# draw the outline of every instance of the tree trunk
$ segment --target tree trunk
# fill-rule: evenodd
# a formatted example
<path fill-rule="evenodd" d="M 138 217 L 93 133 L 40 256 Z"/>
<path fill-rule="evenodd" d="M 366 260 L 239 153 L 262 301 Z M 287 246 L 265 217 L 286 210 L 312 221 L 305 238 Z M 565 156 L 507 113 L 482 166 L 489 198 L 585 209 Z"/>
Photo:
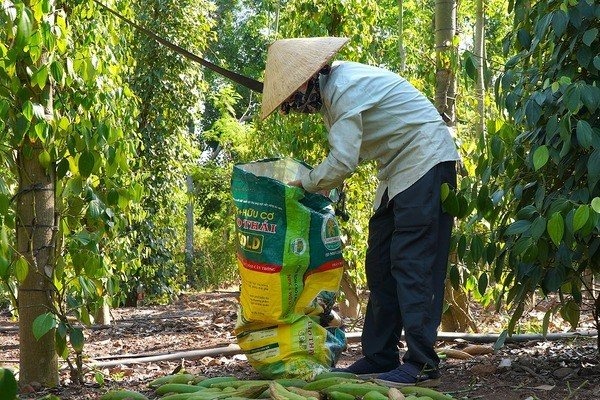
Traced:
<path fill-rule="evenodd" d="M 344 271 L 340 285 L 340 288 L 344 295 L 343 299 L 339 299 L 338 304 L 341 315 L 348 318 L 355 319 L 360 315 L 360 309 L 361 307 L 359 295 L 358 296 L 356 285 L 352 281 L 349 275 Z"/>
<path fill-rule="evenodd" d="M 485 38 L 485 17 L 483 0 L 477 0 L 476 9 L 476 20 L 474 40 L 474 58 L 476 69 L 476 90 L 478 117 L 479 117 L 478 122 L 476 125 L 476 132 L 478 136 L 483 135 L 485 128 L 485 104 L 484 67 L 485 45 L 484 36 Z"/>
<path fill-rule="evenodd" d="M 108 294 L 102 297 L 102 303 L 99 304 L 94 317 L 94 323 L 98 325 L 110 325 L 112 321 L 110 310 L 109 298 Z"/>
<path fill-rule="evenodd" d="M 188 202 L 186 206 L 186 231 L 185 254 L 185 266 L 188 284 L 192 287 L 194 287 L 196 279 L 195 278 L 195 271 L 193 270 L 194 248 L 194 226 L 193 203 L 193 198 L 194 186 L 192 176 L 187 175 L 186 179 L 188 198 Z"/>
<path fill-rule="evenodd" d="M 54 173 L 52 169 L 47 169 L 41 164 L 39 155 L 44 151 L 40 142 L 31 143 L 26 138 L 23 145 L 18 151 L 17 158 L 19 170 L 19 181 L 16 211 L 16 229 L 17 249 L 20 255 L 26 260 L 29 267 L 26 277 L 19 285 L 18 294 L 20 357 L 19 377 L 21 385 L 36 382 L 48 387 L 52 387 L 58 385 L 58 359 L 55 346 L 55 331 L 51 330 L 37 341 L 33 334 L 33 321 L 40 315 L 54 310 L 53 291 L 51 279 L 54 268 L 54 236 L 56 231 L 55 216 L 55 198 Z"/>
<path fill-rule="evenodd" d="M 401 74 L 405 70 L 406 64 L 406 51 L 403 38 L 404 38 L 403 19 L 403 0 L 398 0 L 399 13 L 398 20 L 398 50 L 399 52 L 400 66 L 399 70 Z"/>
<path fill-rule="evenodd" d="M 445 290 L 445 300 L 448 306 L 442 316 L 441 326 L 441 330 L 445 332 L 467 332 L 471 331 L 477 333 L 479 330 L 470 313 L 468 297 L 462 289 L 454 290 L 450 281 L 446 281 Z"/>
<path fill-rule="evenodd" d="M 436 67 L 435 106 L 444 117 L 448 125 L 454 126 L 455 122 L 455 100 L 456 88 L 455 69 L 457 56 L 454 44 L 454 38 L 456 34 L 456 10 L 457 8 L 455 0 L 436 0 L 435 13 L 435 33 Z"/>
<path fill-rule="evenodd" d="M 435 13 L 435 34 L 436 70 L 435 105 L 438 111 L 443 117 L 448 126 L 454 126 L 456 118 L 455 107 L 456 82 L 455 73 L 457 56 L 454 41 L 456 34 L 456 13 L 457 7 L 456 0 L 436 0 Z M 445 298 L 448 308 L 442 317 L 442 329 L 457 330 L 464 330 L 469 324 L 469 311 L 468 298 L 462 290 L 456 291 L 447 282 L 445 293 Z"/>

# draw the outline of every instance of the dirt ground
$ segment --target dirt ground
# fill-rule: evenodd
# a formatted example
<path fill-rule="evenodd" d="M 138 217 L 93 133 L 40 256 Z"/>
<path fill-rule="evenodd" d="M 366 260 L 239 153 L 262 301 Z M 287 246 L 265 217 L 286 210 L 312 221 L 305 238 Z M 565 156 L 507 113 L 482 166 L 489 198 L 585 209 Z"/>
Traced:
<path fill-rule="evenodd" d="M 86 382 L 82 385 L 75 385 L 65 364 L 61 370 L 61 385 L 53 389 L 46 389 L 34 384 L 23 388 L 19 399 L 39 399 L 51 394 L 63 399 L 96 399 L 110 389 L 121 388 L 140 391 L 150 398 L 158 398 L 146 385 L 152 379 L 184 369 L 189 372 L 211 377 L 230 374 L 246 380 L 260 378 L 241 353 L 232 350 L 228 346 L 237 342 L 233 333 L 237 308 L 237 292 L 216 292 L 183 296 L 170 306 L 147 306 L 112 310 L 113 322 L 110 326 L 93 327 L 85 330 Z M 479 355 L 467 360 L 446 357 L 441 363 L 442 383 L 437 389 L 451 394 L 457 399 L 528 400 L 593 400 L 600 399 L 600 360 L 595 337 L 578 337 L 562 340 L 515 342 L 508 343 L 494 354 Z M 10 320 L 7 311 L 0 314 L 0 366 L 15 370 L 18 366 L 18 335 L 15 322 Z M 351 340 L 337 365 L 345 367 L 360 356 L 360 344 Z M 141 362 L 143 357 L 171 354 L 184 351 L 189 352 L 173 360 Z M 460 349 L 470 344 L 462 339 L 438 343 L 440 347 Z M 205 355 L 197 350 L 215 348 L 226 349 L 219 354 Z M 353 329 L 361 329 L 358 320 Z"/>

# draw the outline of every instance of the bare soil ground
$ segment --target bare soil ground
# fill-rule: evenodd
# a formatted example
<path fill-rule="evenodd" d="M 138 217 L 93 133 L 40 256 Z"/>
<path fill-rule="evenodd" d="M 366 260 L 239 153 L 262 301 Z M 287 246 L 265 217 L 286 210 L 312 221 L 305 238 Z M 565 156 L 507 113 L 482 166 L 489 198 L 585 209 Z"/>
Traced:
<path fill-rule="evenodd" d="M 47 389 L 35 384 L 21 388 L 20 399 L 39 399 L 51 393 L 61 399 L 96 399 L 110 389 L 121 388 L 142 392 L 152 399 L 157 397 L 147 385 L 150 380 L 182 369 L 211 377 L 230 374 L 246 380 L 260 378 L 254 369 L 248 364 L 244 355 L 239 353 L 217 354 L 201 356 L 192 353 L 187 357 L 162 361 L 132 363 L 131 359 L 143 356 L 162 355 L 183 351 L 218 348 L 237 343 L 233 334 L 237 308 L 237 292 L 216 292 L 183 296 L 174 304 L 166 306 L 147 306 L 112 310 L 113 323 L 109 326 L 86 329 L 85 362 L 87 366 L 84 385 L 74 384 L 66 366 L 61 369 L 61 384 L 58 388 Z M 450 393 L 458 399 L 528 400 L 593 400 L 600 399 L 600 360 L 595 338 L 581 337 L 576 339 L 509 343 L 494 354 L 480 355 L 467 360 L 448 358 L 441 363 L 442 383 L 438 390 Z M 0 366 L 17 370 L 19 353 L 17 326 L 4 311 L 0 316 Z M 345 366 L 360 357 L 360 343 L 349 343 L 337 366 Z M 440 347 L 461 348 L 470 343 L 456 340 L 438 343 Z M 359 320 L 354 329 L 361 329 Z M 103 384 L 97 383 L 101 376 Z M 500 367 L 509 362 L 510 366 Z"/>

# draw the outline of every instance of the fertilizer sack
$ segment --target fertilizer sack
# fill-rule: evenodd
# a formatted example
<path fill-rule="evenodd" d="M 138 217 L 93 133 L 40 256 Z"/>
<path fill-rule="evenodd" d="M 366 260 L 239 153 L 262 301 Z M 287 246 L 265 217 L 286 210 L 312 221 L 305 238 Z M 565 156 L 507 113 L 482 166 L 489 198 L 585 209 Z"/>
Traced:
<path fill-rule="evenodd" d="M 266 378 L 295 377 L 311 379 L 319 373 L 328 370 L 335 363 L 346 343 L 344 333 L 338 328 L 325 326 L 323 315 L 330 311 L 342 277 L 343 261 L 339 229 L 331 202 L 327 197 L 285 184 L 296 179 L 310 167 L 291 158 L 262 160 L 234 166 L 232 181 L 232 193 L 235 205 L 238 268 L 241 279 L 238 319 L 235 330 L 239 346 L 246 355 L 250 364 Z"/>

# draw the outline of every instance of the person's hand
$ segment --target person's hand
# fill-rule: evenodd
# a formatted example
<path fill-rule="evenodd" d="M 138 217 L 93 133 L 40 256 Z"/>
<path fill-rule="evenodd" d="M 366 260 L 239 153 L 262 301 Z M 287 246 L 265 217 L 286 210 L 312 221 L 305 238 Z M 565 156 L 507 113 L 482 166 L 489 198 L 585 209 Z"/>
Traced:
<path fill-rule="evenodd" d="M 301 181 L 302 180 L 295 180 L 287 183 L 290 186 L 294 186 L 296 187 L 303 188 Z M 326 197 L 329 197 L 330 193 L 330 191 L 328 190 L 322 190 L 317 192 L 315 192 L 322 195 Z"/>

